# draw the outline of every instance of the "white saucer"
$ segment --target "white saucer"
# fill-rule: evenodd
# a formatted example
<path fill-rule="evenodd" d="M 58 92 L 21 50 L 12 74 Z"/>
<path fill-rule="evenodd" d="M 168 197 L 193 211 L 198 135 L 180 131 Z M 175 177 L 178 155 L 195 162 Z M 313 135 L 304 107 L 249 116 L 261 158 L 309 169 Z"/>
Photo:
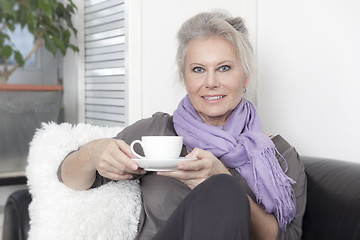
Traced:
<path fill-rule="evenodd" d="M 197 158 L 187 159 L 183 158 L 185 157 L 181 157 L 177 159 L 163 160 L 159 160 L 135 159 L 131 159 L 138 163 L 140 167 L 147 171 L 173 171 L 177 170 L 177 167 L 180 162 L 188 161 L 193 160 L 197 160 Z"/>

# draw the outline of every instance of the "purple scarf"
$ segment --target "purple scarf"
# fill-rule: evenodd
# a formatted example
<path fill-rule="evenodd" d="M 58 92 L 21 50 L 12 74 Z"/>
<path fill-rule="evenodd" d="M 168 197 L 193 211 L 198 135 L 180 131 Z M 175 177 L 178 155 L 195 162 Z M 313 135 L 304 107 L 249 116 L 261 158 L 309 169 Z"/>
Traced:
<path fill-rule="evenodd" d="M 234 109 L 225 126 L 214 126 L 204 123 L 197 113 L 192 105 L 187 95 L 179 104 L 173 118 L 175 130 L 179 136 L 183 136 L 185 146 L 191 151 L 196 147 L 209 151 L 221 160 L 226 167 L 235 168 L 247 182 L 256 197 L 258 204 L 263 207 L 267 213 L 274 213 L 277 219 L 280 229 L 285 230 L 287 225 L 291 222 L 296 213 L 294 193 L 291 184 L 296 183 L 285 174 L 281 168 L 275 155 L 276 150 L 275 146 L 269 137 L 263 134 L 260 120 L 255 107 L 250 101 L 243 99 L 238 106 Z"/>

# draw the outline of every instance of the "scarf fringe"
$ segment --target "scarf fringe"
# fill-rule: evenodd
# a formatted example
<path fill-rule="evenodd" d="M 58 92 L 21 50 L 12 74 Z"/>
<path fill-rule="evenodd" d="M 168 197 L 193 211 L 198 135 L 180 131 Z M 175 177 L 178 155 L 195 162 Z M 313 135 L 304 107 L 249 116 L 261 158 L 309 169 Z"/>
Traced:
<path fill-rule="evenodd" d="M 293 189 L 291 185 L 296 183 L 295 181 L 286 175 L 285 175 L 278 162 L 276 158 L 274 160 L 275 152 L 276 152 L 286 161 L 284 157 L 278 152 L 276 148 L 267 148 L 260 155 L 261 163 L 259 163 L 257 158 L 252 157 L 252 169 L 254 177 L 254 188 L 253 190 L 256 197 L 257 204 L 262 205 L 267 213 L 274 213 L 277 219 L 280 229 L 284 231 L 286 230 L 286 226 L 290 223 L 295 216 L 295 195 Z M 266 189 L 274 189 L 276 193 L 274 194 L 269 193 L 275 202 L 271 208 L 266 207 L 262 202 L 266 199 L 263 198 L 266 193 L 260 191 L 257 169 L 261 169 L 257 164 L 263 165 L 270 174 L 271 179 L 263 179 L 263 181 L 266 185 L 271 184 L 271 188 Z M 285 191 L 279 191 L 279 188 L 283 188 Z"/>

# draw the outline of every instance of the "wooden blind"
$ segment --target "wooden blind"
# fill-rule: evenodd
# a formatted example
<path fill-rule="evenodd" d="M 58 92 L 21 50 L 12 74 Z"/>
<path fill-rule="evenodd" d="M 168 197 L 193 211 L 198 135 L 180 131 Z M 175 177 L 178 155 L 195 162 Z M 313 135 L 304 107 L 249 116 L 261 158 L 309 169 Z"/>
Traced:
<path fill-rule="evenodd" d="M 122 126 L 126 124 L 125 110 L 126 106 L 125 71 L 124 58 L 125 60 L 125 25 L 124 21 L 125 13 L 124 0 L 86 0 L 84 12 L 85 28 L 85 34 L 84 38 L 85 44 L 84 62 L 85 72 L 85 122 L 98 125 L 115 126 Z"/>

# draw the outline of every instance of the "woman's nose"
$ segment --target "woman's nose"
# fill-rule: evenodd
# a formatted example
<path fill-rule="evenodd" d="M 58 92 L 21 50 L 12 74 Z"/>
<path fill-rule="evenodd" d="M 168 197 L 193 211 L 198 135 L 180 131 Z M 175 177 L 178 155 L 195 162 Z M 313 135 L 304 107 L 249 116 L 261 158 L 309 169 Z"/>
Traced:
<path fill-rule="evenodd" d="M 210 70 L 207 74 L 206 78 L 205 87 L 209 88 L 211 89 L 220 87 L 220 83 L 218 77 L 217 79 L 216 73 L 210 72 Z"/>

